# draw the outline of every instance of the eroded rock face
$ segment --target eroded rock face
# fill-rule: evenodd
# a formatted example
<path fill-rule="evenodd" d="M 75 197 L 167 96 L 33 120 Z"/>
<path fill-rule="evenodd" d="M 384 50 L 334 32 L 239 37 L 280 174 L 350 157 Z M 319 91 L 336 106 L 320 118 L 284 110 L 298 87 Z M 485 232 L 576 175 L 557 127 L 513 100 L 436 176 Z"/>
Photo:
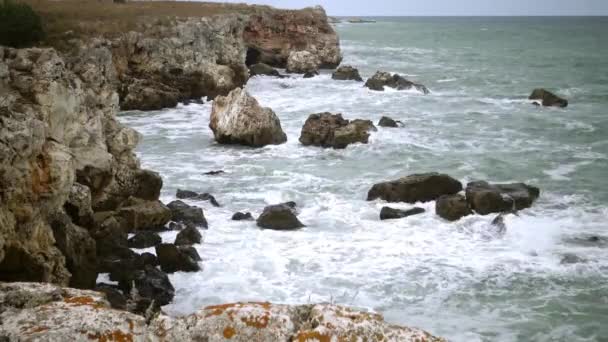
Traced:
<path fill-rule="evenodd" d="M 295 51 L 291 52 L 288 58 L 286 71 L 289 73 L 310 74 L 317 73 L 320 65 L 320 61 L 316 55 L 308 51 Z"/>
<path fill-rule="evenodd" d="M 11 340 L 63 340 L 143 341 L 233 341 L 238 342 L 261 341 L 349 341 L 357 340 L 397 342 L 446 342 L 443 338 L 436 337 L 423 330 L 387 324 L 380 315 L 329 304 L 292 306 L 267 303 L 240 303 L 209 306 L 192 315 L 175 318 L 162 315 L 152 318 L 147 325 L 145 317 L 122 311 L 112 309 L 102 293 L 97 292 L 60 288 L 52 285 L 31 283 L 0 284 L 0 331 Z"/>
<path fill-rule="evenodd" d="M 366 81 L 365 86 L 370 89 L 376 91 L 384 91 L 384 88 L 387 87 L 393 88 L 397 90 L 404 90 L 415 89 L 424 94 L 428 94 L 431 92 L 424 85 L 412 82 L 397 74 L 391 74 L 387 72 L 378 71 L 371 78 Z"/>
<path fill-rule="evenodd" d="M 484 215 L 488 214 L 522 210 L 531 207 L 534 202 L 540 195 L 540 189 L 523 183 L 505 184 L 492 184 L 482 181 L 468 183 L 466 189 L 466 198 L 471 208 L 479 214 Z"/>
<path fill-rule="evenodd" d="M 319 68 L 336 68 L 342 60 L 338 35 L 329 23 L 324 9 L 320 7 L 314 7 L 301 10 L 279 10 L 267 8 L 260 8 L 250 15 L 244 33 L 244 40 L 249 49 L 248 57 L 250 64 L 263 63 L 276 67 L 283 68 L 287 67 L 288 58 L 293 51 L 308 51 L 318 58 Z"/>
<path fill-rule="evenodd" d="M 310 115 L 303 126 L 299 140 L 304 146 L 318 146 L 328 148 L 342 149 L 353 143 L 368 143 L 370 134 L 368 132 L 377 130 L 371 121 L 367 120 L 356 120 L 350 121 L 343 118 L 341 114 L 320 113 Z"/>
<path fill-rule="evenodd" d="M 284 76 L 280 75 L 279 71 L 272 67 L 266 64 L 262 63 L 256 63 L 258 64 L 251 65 L 249 68 L 250 75 L 251 77 L 259 75 L 278 77 L 282 77 Z"/>
<path fill-rule="evenodd" d="M 260 147 L 273 144 L 281 144 L 287 141 L 287 137 L 281 127 L 280 120 L 270 108 L 261 107 L 255 98 L 250 95 L 243 89 L 238 88 L 230 92 L 229 96 L 216 98 L 214 102 L 210 119 L 210 127 L 213 132 L 217 142 L 223 144 L 238 144 L 255 147 Z"/>
<path fill-rule="evenodd" d="M 332 75 L 332 79 L 337 80 L 353 80 L 359 82 L 363 82 L 363 80 L 360 75 L 358 69 L 355 68 L 351 66 L 340 66 Z"/>
<path fill-rule="evenodd" d="M 389 202 L 403 202 L 412 203 L 433 201 L 444 195 L 452 195 L 462 191 L 462 184 L 457 180 L 445 174 L 433 173 L 426 173 L 424 174 L 415 174 L 393 181 L 379 183 L 374 185 L 368 192 L 368 201 L 380 198 Z"/>
<path fill-rule="evenodd" d="M 458 194 L 454 195 L 446 195 L 439 198 L 436 202 L 436 214 L 445 219 L 449 221 L 456 221 L 466 216 L 473 214 L 465 197 L 461 195 Z"/>
<path fill-rule="evenodd" d="M 543 106 L 554 106 L 564 108 L 568 106 L 568 101 L 544 89 L 540 88 L 539 89 L 535 89 L 529 97 L 530 100 L 540 100 Z"/>

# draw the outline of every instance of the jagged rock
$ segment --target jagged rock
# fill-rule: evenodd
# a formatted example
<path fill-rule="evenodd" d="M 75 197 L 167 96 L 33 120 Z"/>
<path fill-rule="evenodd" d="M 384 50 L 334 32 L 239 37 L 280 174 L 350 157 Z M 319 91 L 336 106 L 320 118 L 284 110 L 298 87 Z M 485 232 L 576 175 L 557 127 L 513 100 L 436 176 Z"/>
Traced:
<path fill-rule="evenodd" d="M 171 219 L 176 222 L 183 223 L 187 225 L 190 224 L 201 227 L 208 228 L 208 224 L 204 215 L 203 209 L 195 206 L 190 206 L 182 201 L 178 200 L 172 202 L 168 204 L 168 208 L 170 209 L 171 213 Z"/>
<path fill-rule="evenodd" d="M 295 203 L 282 203 L 284 204 L 273 205 L 265 207 L 263 213 L 257 218 L 257 225 L 262 228 L 276 230 L 293 230 L 305 227 L 297 218 L 295 210 Z"/>
<path fill-rule="evenodd" d="M 128 250 L 128 233 L 121 223 L 121 218 L 114 216 L 115 212 L 99 212 L 94 215 L 95 227 L 94 229 L 90 231 L 93 238 L 95 239 L 97 252 L 98 257 L 102 258 L 110 256 L 125 256 L 125 250 Z"/>
<path fill-rule="evenodd" d="M 112 308 L 119 310 L 127 310 L 127 300 L 123 293 L 112 285 L 102 284 L 96 284 L 95 291 L 103 293 L 105 296 L 105 298 L 109 303 Z"/>
<path fill-rule="evenodd" d="M 473 214 L 465 197 L 456 193 L 455 195 L 449 195 L 441 196 L 436 202 L 436 214 L 446 220 L 451 221 L 456 221 L 466 216 Z"/>
<path fill-rule="evenodd" d="M 306 72 L 303 76 L 303 78 L 307 79 L 308 78 L 313 78 L 319 75 L 319 73 L 317 72 Z"/>
<path fill-rule="evenodd" d="M 287 66 L 286 71 L 289 73 L 296 73 L 300 74 L 313 73 L 318 73 L 320 66 L 320 61 L 316 55 L 308 51 L 295 51 L 290 53 L 287 62 Z"/>
<path fill-rule="evenodd" d="M 384 116 L 379 120 L 378 125 L 378 126 L 383 127 L 387 127 L 394 128 L 399 127 L 398 122 L 389 117 Z"/>
<path fill-rule="evenodd" d="M 159 110 L 165 108 L 174 108 L 180 101 L 181 95 L 178 89 L 169 86 L 157 81 L 151 80 L 131 79 L 129 83 L 123 84 L 119 91 L 121 95 L 120 99 L 121 105 L 121 109 L 126 111 L 133 110 L 144 110 L 142 111 Z"/>
<path fill-rule="evenodd" d="M 249 212 L 246 213 L 238 212 L 232 216 L 232 220 L 237 221 L 248 220 L 252 220 L 254 219 L 251 213 Z"/>
<path fill-rule="evenodd" d="M 196 259 L 193 255 L 188 247 L 182 247 L 171 244 L 163 244 L 156 246 L 156 253 L 161 269 L 165 272 L 172 273 L 180 271 L 189 272 L 195 272 L 200 270 L 200 267 Z"/>
<path fill-rule="evenodd" d="M 177 245 L 187 245 L 200 244 L 202 239 L 202 235 L 196 227 L 190 226 L 179 232 L 176 237 L 174 244 Z"/>
<path fill-rule="evenodd" d="M 209 201 L 212 205 L 216 207 L 220 207 L 220 205 L 217 201 L 213 195 L 206 193 L 200 194 L 196 192 L 187 190 L 184 190 L 178 189 L 176 195 L 177 199 L 192 199 L 205 201 Z"/>
<path fill-rule="evenodd" d="M 329 23 L 323 7 L 315 7 L 297 11 L 266 9 L 250 14 L 243 36 L 248 49 L 247 58 L 248 66 L 259 62 L 268 64 L 274 67 L 286 68 L 288 58 L 295 49 L 309 51 L 317 57 L 320 67 L 332 69 L 338 66 L 342 59 L 338 35 Z"/>
<path fill-rule="evenodd" d="M 457 180 L 445 174 L 433 173 L 425 173 L 412 175 L 393 181 L 385 182 L 376 184 L 369 190 L 367 200 L 370 201 L 380 198 L 389 202 L 403 202 L 412 203 L 433 201 L 444 195 L 452 195 L 462 191 L 462 184 Z"/>
<path fill-rule="evenodd" d="M 214 134 L 216 142 L 223 144 L 238 144 L 255 147 L 260 147 L 272 144 L 281 144 L 287 141 L 287 137 L 281 127 L 280 120 L 270 108 L 265 108 L 260 106 L 255 98 L 251 96 L 244 90 L 239 88 L 234 90 L 227 97 L 218 97 L 214 101 L 209 125 Z"/>
<path fill-rule="evenodd" d="M 531 207 L 533 203 L 540 195 L 540 191 L 538 188 L 521 183 L 509 184 L 493 184 L 483 181 L 475 181 L 467 184 L 466 191 L 466 198 L 471 208 L 477 213 L 483 215 L 494 213 L 498 213 L 525 209 Z"/>
<path fill-rule="evenodd" d="M 407 217 L 424 213 L 426 209 L 416 207 L 408 210 L 404 210 L 387 207 L 382 207 L 380 214 L 380 219 L 382 220 L 399 219 Z"/>
<path fill-rule="evenodd" d="M 568 100 L 561 98 L 554 94 L 544 89 L 540 88 L 539 89 L 535 89 L 529 97 L 530 100 L 540 100 L 543 107 L 544 106 L 554 106 L 564 108 L 568 106 Z"/>
<path fill-rule="evenodd" d="M 163 272 L 155 267 L 150 266 L 146 266 L 143 270 L 136 271 L 133 276 L 133 284 L 139 296 L 145 298 L 153 300 L 158 307 L 169 304 L 173 299 L 175 291 L 167 275 Z"/>
<path fill-rule="evenodd" d="M 131 248 L 142 249 L 156 246 L 162 243 L 162 239 L 157 233 L 150 231 L 141 231 L 136 233 L 133 237 L 128 240 L 128 247 Z"/>
<path fill-rule="evenodd" d="M 358 69 L 355 68 L 351 66 L 340 66 L 332 75 L 332 79 L 337 80 L 352 80 L 360 82 L 364 82 L 360 75 Z"/>
<path fill-rule="evenodd" d="M 62 288 L 47 284 L 30 283 L 0 284 L 0 330 L 10 340 L 46 340 L 53 341 L 76 340 L 131 341 L 135 342 L 152 341 L 221 341 L 228 340 L 238 342 L 261 341 L 351 341 L 357 340 L 397 342 L 443 342 L 447 341 L 419 329 L 387 324 L 380 315 L 329 304 L 309 305 L 280 305 L 268 303 L 241 303 L 217 305 L 206 307 L 189 316 L 175 318 L 160 314 L 155 317 L 149 317 L 149 324 L 143 316 L 112 309 L 102 293 Z M 166 299 L 163 294 L 172 292 L 154 285 L 152 289 L 141 286 L 142 292 L 156 294 L 157 299 Z"/>
<path fill-rule="evenodd" d="M 172 210 L 159 201 L 149 201 L 133 198 L 123 204 L 124 206 L 119 209 L 118 213 L 123 220 L 129 232 L 135 232 L 141 230 L 164 230 L 167 223 L 171 220 L 172 214 Z"/>
<path fill-rule="evenodd" d="M 384 91 L 384 87 L 389 87 L 393 88 L 397 90 L 408 90 L 414 88 L 419 91 L 425 94 L 429 94 L 431 92 L 423 85 L 412 82 L 397 74 L 390 75 L 390 73 L 378 71 L 371 78 L 366 81 L 365 86 L 366 87 L 372 90 L 379 91 Z"/>
<path fill-rule="evenodd" d="M 73 183 L 68 199 L 64 205 L 65 212 L 70 216 L 74 224 L 82 226 L 91 226 L 93 221 L 93 211 L 91 205 L 91 195 L 90 190 L 88 187 L 78 183 Z"/>
<path fill-rule="evenodd" d="M 351 121 L 344 119 L 341 114 L 321 113 L 310 115 L 303 126 L 299 140 L 304 146 L 316 146 L 339 149 L 346 148 L 349 144 L 358 143 L 368 143 L 370 130 L 376 130 L 375 126 L 369 120 L 355 120 Z"/>
<path fill-rule="evenodd" d="M 145 266 L 147 265 L 154 266 L 158 266 L 159 264 L 157 257 L 154 254 L 150 253 L 142 253 L 140 256 L 141 263 Z"/>
<path fill-rule="evenodd" d="M 263 63 L 258 63 L 253 65 L 252 64 L 249 68 L 250 74 L 251 77 L 259 75 L 271 76 L 278 77 L 282 78 L 284 76 L 280 75 L 279 71 L 268 65 Z"/>

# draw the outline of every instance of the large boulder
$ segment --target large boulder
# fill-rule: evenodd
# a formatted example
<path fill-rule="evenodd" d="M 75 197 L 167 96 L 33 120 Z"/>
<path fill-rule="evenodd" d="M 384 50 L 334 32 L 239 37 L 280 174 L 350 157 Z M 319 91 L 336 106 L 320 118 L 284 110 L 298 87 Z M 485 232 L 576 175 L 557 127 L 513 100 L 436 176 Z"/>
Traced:
<path fill-rule="evenodd" d="M 175 241 L 175 245 L 186 245 L 201 244 L 202 236 L 198 229 L 194 226 L 188 226 L 188 227 L 179 232 L 176 237 Z"/>
<path fill-rule="evenodd" d="M 162 239 L 157 233 L 150 231 L 139 231 L 132 237 L 128 241 L 128 247 L 133 248 L 140 249 L 153 247 L 158 245 L 162 243 Z"/>
<path fill-rule="evenodd" d="M 288 58 L 286 71 L 289 73 L 299 73 L 297 74 L 315 73 L 319 71 L 320 65 L 320 61 L 316 55 L 308 51 L 295 51 L 291 52 Z"/>
<path fill-rule="evenodd" d="M 407 217 L 424 213 L 426 209 L 416 207 L 411 209 L 405 210 L 398 209 L 387 207 L 382 207 L 380 214 L 380 220 L 384 220 L 399 219 Z"/>
<path fill-rule="evenodd" d="M 183 247 L 172 244 L 162 244 L 157 246 L 156 247 L 156 252 L 159 264 L 163 272 L 172 273 L 180 271 L 189 272 L 195 272 L 200 270 L 200 267 L 197 261 L 201 258 L 196 254 L 192 253 L 192 249 L 186 246 Z"/>
<path fill-rule="evenodd" d="M 263 213 L 257 218 L 257 225 L 262 228 L 276 230 L 295 230 L 304 227 L 297 217 L 295 207 L 292 203 L 285 203 L 283 204 L 273 205 L 265 207 Z"/>
<path fill-rule="evenodd" d="M 171 202 L 167 205 L 170 210 L 172 220 L 179 223 L 190 224 L 201 227 L 208 228 L 208 224 L 204 215 L 203 209 L 195 206 L 191 206 L 180 200 Z"/>
<path fill-rule="evenodd" d="M 251 77 L 258 76 L 258 75 L 271 76 L 278 77 L 282 78 L 284 76 L 280 75 L 279 71 L 272 67 L 266 64 L 262 63 L 256 63 L 258 64 L 251 65 L 249 68 L 249 72 Z"/>
<path fill-rule="evenodd" d="M 171 210 L 160 201 L 148 201 L 135 198 L 131 198 L 125 202 L 118 212 L 118 215 L 123 219 L 128 231 L 131 232 L 135 232 L 141 230 L 164 230 L 165 225 L 171 220 Z"/>
<path fill-rule="evenodd" d="M 287 137 L 281 127 L 280 120 L 270 108 L 261 107 L 255 98 L 250 95 L 243 89 L 237 88 L 225 97 L 218 97 L 214 101 L 209 125 L 214 134 L 216 142 L 223 144 L 237 144 L 255 147 L 261 147 L 272 144 L 281 144 L 287 141 Z"/>
<path fill-rule="evenodd" d="M 554 106 L 564 108 L 568 106 L 568 101 L 544 89 L 540 88 L 539 89 L 535 89 L 529 97 L 530 100 L 540 100 L 543 106 Z"/>
<path fill-rule="evenodd" d="M 332 79 L 337 80 L 353 80 L 359 82 L 363 82 L 363 80 L 360 75 L 358 69 L 355 68 L 351 66 L 340 66 L 332 75 Z"/>
<path fill-rule="evenodd" d="M 488 214 L 522 210 L 531 207 L 534 202 L 540 195 L 540 189 L 523 183 L 505 184 L 491 184 L 485 181 L 475 181 L 467 184 L 466 191 L 466 198 L 471 208 L 479 214 L 484 215 Z"/>
<path fill-rule="evenodd" d="M 412 82 L 397 74 L 391 74 L 387 72 L 379 71 L 366 81 L 365 86 L 370 89 L 376 91 L 384 91 L 384 87 L 388 87 L 393 88 L 397 90 L 408 90 L 413 88 L 425 94 L 429 94 L 431 92 L 424 85 Z"/>
<path fill-rule="evenodd" d="M 399 122 L 389 117 L 385 116 L 384 116 L 379 120 L 378 125 L 378 126 L 382 127 L 386 127 L 395 128 L 399 127 Z"/>
<path fill-rule="evenodd" d="M 457 180 L 445 174 L 433 173 L 426 173 L 422 174 L 415 174 L 392 181 L 375 184 L 369 191 L 367 199 L 369 201 L 380 198 L 389 202 L 403 202 L 412 203 L 433 201 L 444 195 L 450 195 L 458 193 L 462 190 L 462 184 Z"/>
<path fill-rule="evenodd" d="M 446 195 L 439 198 L 436 202 L 436 214 L 445 219 L 449 221 L 456 221 L 460 219 L 473 213 L 465 197 L 459 194 L 453 195 Z"/>
<path fill-rule="evenodd" d="M 369 120 L 353 120 L 352 122 L 343 118 L 341 114 L 321 113 L 310 115 L 303 126 L 299 140 L 304 146 L 318 146 L 328 148 L 342 149 L 353 143 L 368 143 L 370 134 L 369 130 L 376 130 L 375 126 Z"/>

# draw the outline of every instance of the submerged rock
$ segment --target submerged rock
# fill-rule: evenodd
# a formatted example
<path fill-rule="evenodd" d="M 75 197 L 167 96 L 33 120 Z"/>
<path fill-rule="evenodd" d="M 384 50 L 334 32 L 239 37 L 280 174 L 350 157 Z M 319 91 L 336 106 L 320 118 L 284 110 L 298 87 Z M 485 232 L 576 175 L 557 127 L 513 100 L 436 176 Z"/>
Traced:
<path fill-rule="evenodd" d="M 287 141 L 287 137 L 281 127 L 280 120 L 270 108 L 264 108 L 259 105 L 256 99 L 251 96 L 243 89 L 238 88 L 230 92 L 229 96 L 216 98 L 213 105 L 209 126 L 213 132 L 217 142 L 223 144 L 237 144 L 255 147 L 261 147 L 272 144 L 281 144 Z"/>
<path fill-rule="evenodd" d="M 286 71 L 289 73 L 307 74 L 308 73 L 318 73 L 319 68 L 321 63 L 316 55 L 308 51 L 295 51 L 290 53 L 287 62 L 287 66 Z"/>
<path fill-rule="evenodd" d="M 202 235 L 197 228 L 193 226 L 189 226 L 178 233 L 175 240 L 175 245 L 187 245 L 200 244 L 202 239 Z"/>
<path fill-rule="evenodd" d="M 319 75 L 319 73 L 317 72 L 306 72 L 303 76 L 303 78 L 307 79 L 308 78 L 313 78 Z"/>
<path fill-rule="evenodd" d="M 234 214 L 231 219 L 234 221 L 251 220 L 253 220 L 254 219 L 251 213 L 249 212 L 246 213 L 238 212 Z"/>
<path fill-rule="evenodd" d="M 197 261 L 201 259 L 198 254 L 194 255 L 188 246 L 183 247 L 172 244 L 163 244 L 156 246 L 156 253 L 162 272 L 172 273 L 180 271 L 189 272 L 195 272 L 200 270 L 200 267 Z"/>
<path fill-rule="evenodd" d="M 276 230 L 293 230 L 305 227 L 297 218 L 295 210 L 295 202 L 293 206 L 292 203 L 285 203 L 283 204 L 273 205 L 265 207 L 263 212 L 257 220 L 257 225 L 262 228 Z"/>
<path fill-rule="evenodd" d="M 278 77 L 282 78 L 284 76 L 280 75 L 279 71 L 268 65 L 263 63 L 256 63 L 258 64 L 251 65 L 249 68 L 250 76 L 253 77 L 259 75 L 271 76 Z"/>
<path fill-rule="evenodd" d="M 398 122 L 393 119 L 389 117 L 384 116 L 379 120 L 378 125 L 378 126 L 383 127 L 387 127 L 394 128 L 399 127 L 399 126 Z"/>
<path fill-rule="evenodd" d="M 221 170 L 214 170 L 216 171 L 211 171 L 203 173 L 203 175 L 213 176 L 220 175 L 225 173 L 225 171 Z"/>
<path fill-rule="evenodd" d="M 367 200 L 370 201 L 380 198 L 389 202 L 403 202 L 412 203 L 433 201 L 444 195 L 452 195 L 462 191 L 462 184 L 457 180 L 445 174 L 433 173 L 426 173 L 424 174 L 414 174 L 394 181 L 384 182 L 376 184 L 369 190 Z"/>
<path fill-rule="evenodd" d="M 436 214 L 446 220 L 451 221 L 456 221 L 466 216 L 473 214 L 473 213 L 465 197 L 459 194 L 453 195 L 445 195 L 440 197 L 436 202 Z"/>
<path fill-rule="evenodd" d="M 191 206 L 182 201 L 178 200 L 172 202 L 167 205 L 170 210 L 171 214 L 171 220 L 179 223 L 190 224 L 201 227 L 208 228 L 208 224 L 204 215 L 203 209 L 195 206 Z"/>
<path fill-rule="evenodd" d="M 128 240 L 128 247 L 131 248 L 141 249 L 146 248 L 153 247 L 162 243 L 162 239 L 157 233 L 149 231 L 143 231 L 135 233 L 137 234 Z"/>
<path fill-rule="evenodd" d="M 575 264 L 586 263 L 589 261 L 579 256 L 574 254 L 569 253 L 563 255 L 560 262 L 561 265 L 568 265 Z"/>
<path fill-rule="evenodd" d="M 419 91 L 425 94 L 429 94 L 431 92 L 423 85 L 412 82 L 397 74 L 390 75 L 390 73 L 378 71 L 371 78 L 366 81 L 365 86 L 370 89 L 376 91 L 384 91 L 384 87 L 388 87 L 393 88 L 397 90 L 408 90 L 414 88 Z"/>
<path fill-rule="evenodd" d="M 493 184 L 483 181 L 475 181 L 467 184 L 466 191 L 466 198 L 471 208 L 477 213 L 483 215 L 487 215 L 493 213 L 497 213 L 522 210 L 531 207 L 534 202 L 540 195 L 540 189 L 523 183 L 505 184 Z"/>
<path fill-rule="evenodd" d="M 539 89 L 535 89 L 529 97 L 530 100 L 540 100 L 543 107 L 544 106 L 554 106 L 564 108 L 568 106 L 568 101 L 544 89 L 540 88 Z"/>
<path fill-rule="evenodd" d="M 380 219 L 382 220 L 399 219 L 407 217 L 424 213 L 426 209 L 416 207 L 408 210 L 404 210 L 387 207 L 382 207 L 380 214 Z"/>
<path fill-rule="evenodd" d="M 368 120 L 355 120 L 351 121 L 343 119 L 342 114 L 320 113 L 310 115 L 303 126 L 299 140 L 304 146 L 318 146 L 328 148 L 342 149 L 353 143 L 368 143 L 370 130 L 376 130 L 375 126 Z"/>
<path fill-rule="evenodd" d="M 351 80 L 359 82 L 363 82 L 363 80 L 360 75 L 358 69 L 355 68 L 351 66 L 340 66 L 332 75 L 332 79 L 337 80 Z"/>

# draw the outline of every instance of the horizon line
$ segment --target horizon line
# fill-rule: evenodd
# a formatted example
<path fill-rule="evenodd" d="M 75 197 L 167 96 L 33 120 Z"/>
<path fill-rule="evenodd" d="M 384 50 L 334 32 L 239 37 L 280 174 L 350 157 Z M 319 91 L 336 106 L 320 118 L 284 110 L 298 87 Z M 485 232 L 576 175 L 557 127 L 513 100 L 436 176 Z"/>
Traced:
<path fill-rule="evenodd" d="M 406 15 L 342 15 L 326 14 L 330 17 L 359 18 L 368 18 L 373 17 L 377 18 L 382 17 L 388 18 L 403 17 L 527 17 L 531 18 L 538 17 L 582 17 L 580 18 L 589 17 L 604 17 L 608 18 L 608 14 L 582 14 L 570 15 L 566 14 L 562 15 L 554 15 L 550 14 L 544 15 L 498 15 L 494 14 L 482 15 L 451 15 L 447 14 L 441 15 L 430 14 Z"/>

